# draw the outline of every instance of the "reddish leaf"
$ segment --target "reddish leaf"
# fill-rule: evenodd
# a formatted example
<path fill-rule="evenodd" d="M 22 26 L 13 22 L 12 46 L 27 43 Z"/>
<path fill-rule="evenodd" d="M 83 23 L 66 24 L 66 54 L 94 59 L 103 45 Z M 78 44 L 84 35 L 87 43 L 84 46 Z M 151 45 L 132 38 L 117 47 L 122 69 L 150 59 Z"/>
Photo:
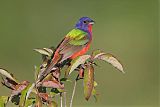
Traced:
<path fill-rule="evenodd" d="M 2 78 L 2 82 L 1 83 L 8 88 L 12 90 L 15 90 L 15 86 L 18 85 L 13 83 L 15 82 L 11 82 L 13 81 L 8 78 Z"/>
<path fill-rule="evenodd" d="M 59 80 L 60 80 L 60 70 L 59 69 L 55 69 L 57 70 L 53 71 L 52 76 L 53 74 L 53 78 L 54 77 Z"/>
<path fill-rule="evenodd" d="M 51 80 L 49 81 L 44 81 L 39 83 L 39 85 L 42 85 L 43 87 L 54 88 L 58 88 L 63 89 L 64 88 L 64 84 L 62 84 L 56 80 Z"/>
<path fill-rule="evenodd" d="M 81 67 L 79 70 L 79 77 L 80 79 L 84 77 L 84 69 Z"/>
<path fill-rule="evenodd" d="M 94 69 L 92 65 L 88 64 L 84 72 L 84 91 L 85 99 L 88 100 L 89 100 L 90 96 L 92 95 L 92 91 L 94 86 Z"/>
<path fill-rule="evenodd" d="M 23 81 L 23 82 L 15 86 L 15 88 L 12 92 L 12 96 L 16 95 L 20 93 L 21 93 L 21 91 L 25 89 L 29 84 L 29 82 L 27 81 Z"/>
<path fill-rule="evenodd" d="M 49 95 L 46 93 L 39 93 L 39 97 L 45 100 L 46 101 L 50 100 L 49 99 Z"/>

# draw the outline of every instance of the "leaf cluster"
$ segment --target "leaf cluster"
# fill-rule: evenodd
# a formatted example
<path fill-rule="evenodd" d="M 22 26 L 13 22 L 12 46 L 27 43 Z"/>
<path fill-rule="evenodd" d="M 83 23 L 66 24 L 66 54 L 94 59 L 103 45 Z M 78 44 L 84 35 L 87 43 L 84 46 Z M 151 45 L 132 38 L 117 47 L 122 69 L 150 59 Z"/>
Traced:
<path fill-rule="evenodd" d="M 0 105 L 1 107 L 5 107 L 6 105 L 9 101 L 16 105 L 20 107 L 29 107 L 33 106 L 37 107 L 41 107 L 44 105 L 46 105 L 50 107 L 57 107 L 58 105 L 56 101 L 56 97 L 61 97 L 65 95 L 66 91 L 65 86 L 65 82 L 69 82 L 83 80 L 84 94 L 85 100 L 89 100 L 92 95 L 97 101 L 97 95 L 96 88 L 98 84 L 95 80 L 95 69 L 94 69 L 97 65 L 94 60 L 101 60 L 106 62 L 110 64 L 116 68 L 123 73 L 124 73 L 122 64 L 121 64 L 119 60 L 111 54 L 109 53 L 104 53 L 103 51 L 99 50 L 94 50 L 91 55 L 84 55 L 80 56 L 73 60 L 69 61 L 69 63 L 63 63 L 58 66 L 54 68 L 44 77 L 42 81 L 36 81 L 40 78 L 45 75 L 43 75 L 43 71 L 47 68 L 51 60 L 54 53 L 54 49 L 52 48 L 43 48 L 41 49 L 34 49 L 34 50 L 42 55 L 42 64 L 39 66 L 35 66 L 35 82 L 33 83 L 28 82 L 30 81 L 24 81 L 20 82 L 10 73 L 6 70 L 4 69 L 0 69 L 0 74 L 2 74 L 2 84 L 11 90 L 11 95 L 9 96 L 1 96 L 0 99 Z M 70 75 L 74 72 L 78 73 L 74 80 L 70 80 Z M 61 70 L 65 68 L 65 65 L 67 69 L 63 70 L 66 72 L 61 72 L 63 71 Z"/>

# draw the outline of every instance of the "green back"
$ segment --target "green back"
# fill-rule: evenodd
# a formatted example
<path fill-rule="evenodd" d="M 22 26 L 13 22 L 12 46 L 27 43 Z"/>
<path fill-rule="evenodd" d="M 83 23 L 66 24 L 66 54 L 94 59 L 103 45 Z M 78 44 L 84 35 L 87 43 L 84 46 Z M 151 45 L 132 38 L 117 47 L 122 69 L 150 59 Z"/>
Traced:
<path fill-rule="evenodd" d="M 74 45 L 85 45 L 89 40 L 87 36 L 88 34 L 85 32 L 81 30 L 77 29 L 74 29 L 72 30 L 68 33 L 66 37 L 72 38 L 71 39 L 69 42 L 69 44 Z"/>

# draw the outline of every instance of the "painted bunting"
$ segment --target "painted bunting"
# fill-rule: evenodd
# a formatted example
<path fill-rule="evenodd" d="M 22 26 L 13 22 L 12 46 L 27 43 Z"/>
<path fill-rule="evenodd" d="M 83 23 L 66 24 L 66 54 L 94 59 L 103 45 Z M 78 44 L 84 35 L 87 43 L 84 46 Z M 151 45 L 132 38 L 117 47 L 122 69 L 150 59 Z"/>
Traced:
<path fill-rule="evenodd" d="M 86 53 L 90 47 L 90 46 L 92 39 L 92 26 L 94 23 L 94 22 L 91 18 L 87 17 L 83 17 L 79 19 L 79 20 L 76 24 L 74 29 L 69 32 L 60 43 L 55 50 L 55 51 L 47 67 L 43 72 L 42 76 L 39 79 L 40 82 L 47 74 L 51 72 L 56 65 L 61 63 L 65 61 L 66 60 L 70 59 L 71 60 L 77 57 Z"/>

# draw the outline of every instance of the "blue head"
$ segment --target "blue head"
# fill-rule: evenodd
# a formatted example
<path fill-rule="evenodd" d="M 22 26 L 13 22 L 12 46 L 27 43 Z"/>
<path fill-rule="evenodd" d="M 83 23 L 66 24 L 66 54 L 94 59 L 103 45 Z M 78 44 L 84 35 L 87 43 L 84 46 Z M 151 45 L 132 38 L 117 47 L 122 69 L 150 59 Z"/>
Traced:
<path fill-rule="evenodd" d="M 77 22 L 75 27 L 79 29 L 87 32 L 88 30 L 89 32 L 89 28 L 94 24 L 94 22 L 91 18 L 87 17 L 84 17 L 80 18 L 78 22 Z"/>

